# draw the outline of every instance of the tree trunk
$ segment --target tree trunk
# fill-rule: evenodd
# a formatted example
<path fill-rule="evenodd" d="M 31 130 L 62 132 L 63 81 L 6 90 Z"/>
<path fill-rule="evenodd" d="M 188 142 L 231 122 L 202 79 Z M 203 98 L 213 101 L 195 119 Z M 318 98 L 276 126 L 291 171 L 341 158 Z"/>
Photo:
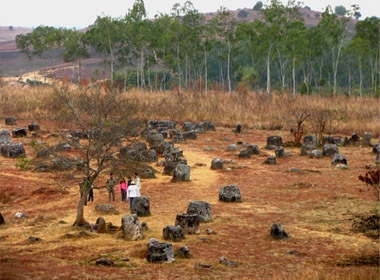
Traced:
<path fill-rule="evenodd" d="M 75 222 L 74 221 L 73 226 L 83 226 L 89 223 L 84 219 L 84 206 L 85 206 L 87 202 L 87 198 L 89 190 L 89 189 L 86 188 L 86 185 L 82 185 L 81 184 L 80 189 L 81 196 L 77 206 L 77 214 Z"/>

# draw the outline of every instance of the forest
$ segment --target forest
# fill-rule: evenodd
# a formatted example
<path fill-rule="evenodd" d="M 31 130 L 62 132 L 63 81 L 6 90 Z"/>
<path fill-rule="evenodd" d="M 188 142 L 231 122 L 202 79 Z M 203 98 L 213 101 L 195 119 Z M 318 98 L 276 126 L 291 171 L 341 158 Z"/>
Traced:
<path fill-rule="evenodd" d="M 95 22 L 85 30 L 80 30 L 39 26 L 29 33 L 16 35 L 16 46 L 30 58 L 40 57 L 53 50 L 59 50 L 60 59 L 66 62 L 74 62 L 77 70 L 70 78 L 74 83 L 87 83 L 81 73 L 82 61 L 94 55 L 100 56 L 108 72 L 107 83 L 122 90 L 133 88 L 155 91 L 175 90 L 179 92 L 190 91 L 202 93 L 209 91 L 245 92 L 249 91 L 264 92 L 269 96 L 274 92 L 285 92 L 293 95 L 314 93 L 331 96 L 338 94 L 361 96 L 365 95 L 378 96 L 380 81 L 380 19 L 376 17 L 356 21 L 354 32 L 350 32 L 348 26 L 351 19 L 358 18 L 360 8 L 353 4 L 352 10 L 340 15 L 329 6 L 320 14 L 318 23 L 314 26 L 307 26 L 300 12 L 300 3 L 292 0 L 285 5 L 277 0 L 273 0 L 265 7 L 260 0 L 252 9 L 258 16 L 259 20 L 244 20 L 247 14 L 246 10 L 240 10 L 237 19 L 231 11 L 221 7 L 213 17 L 199 13 L 190 1 L 174 5 L 170 14 L 159 14 L 153 19 L 147 19 L 144 0 L 136 0 L 124 17 L 98 16 Z M 92 79 L 97 79 L 97 74 L 94 70 Z"/>

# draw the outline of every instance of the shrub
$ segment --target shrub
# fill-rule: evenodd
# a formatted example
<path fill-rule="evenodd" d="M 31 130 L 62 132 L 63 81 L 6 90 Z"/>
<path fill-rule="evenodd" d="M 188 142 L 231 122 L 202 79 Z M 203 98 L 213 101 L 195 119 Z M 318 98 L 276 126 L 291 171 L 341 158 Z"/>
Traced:
<path fill-rule="evenodd" d="M 359 175 L 359 180 L 367 184 L 368 185 L 372 186 L 378 200 L 380 200 L 379 196 L 380 192 L 380 167 L 378 166 L 368 165 L 367 164 L 366 169 L 367 170 L 364 176 L 363 175 Z"/>

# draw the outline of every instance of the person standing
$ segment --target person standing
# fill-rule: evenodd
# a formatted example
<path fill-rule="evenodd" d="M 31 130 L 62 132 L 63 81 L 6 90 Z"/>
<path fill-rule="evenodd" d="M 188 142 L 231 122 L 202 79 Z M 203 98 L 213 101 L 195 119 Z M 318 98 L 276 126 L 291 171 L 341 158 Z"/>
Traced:
<path fill-rule="evenodd" d="M 119 184 L 119 189 L 121 193 L 121 198 L 122 202 L 126 202 L 127 185 L 126 180 L 125 182 L 125 178 L 122 178 Z"/>
<path fill-rule="evenodd" d="M 132 205 L 133 199 L 136 197 L 141 197 L 139 189 L 135 183 L 135 182 L 132 181 L 130 186 L 128 187 L 127 194 L 128 199 L 129 197 L 130 203 L 130 209 L 132 212 Z"/>
<path fill-rule="evenodd" d="M 89 190 L 88 198 L 88 202 L 89 201 L 93 202 L 94 200 L 94 194 L 93 189 L 94 187 L 91 183 L 91 186 Z"/>
<path fill-rule="evenodd" d="M 108 191 L 109 197 L 109 202 L 114 201 L 115 201 L 115 195 L 114 186 L 115 186 L 117 182 L 116 181 L 113 177 L 113 173 L 111 171 L 110 176 L 106 181 L 106 186 Z"/>
<path fill-rule="evenodd" d="M 134 182 L 137 187 L 139 190 L 140 192 L 141 187 L 141 183 L 140 179 L 138 175 L 138 173 L 134 173 Z"/>

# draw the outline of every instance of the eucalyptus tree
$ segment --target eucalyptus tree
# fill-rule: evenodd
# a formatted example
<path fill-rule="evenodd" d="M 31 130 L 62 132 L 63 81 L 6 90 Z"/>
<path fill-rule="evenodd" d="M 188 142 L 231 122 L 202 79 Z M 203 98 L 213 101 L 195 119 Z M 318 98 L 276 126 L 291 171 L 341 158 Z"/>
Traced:
<path fill-rule="evenodd" d="M 92 26 L 86 31 L 84 38 L 86 43 L 94 48 L 96 52 L 105 54 L 110 56 L 110 83 L 113 84 L 114 78 L 114 67 L 118 51 L 121 46 L 121 39 L 120 34 L 122 34 L 123 28 L 123 22 L 119 19 L 115 19 L 108 16 L 98 16 L 96 20 Z"/>
<path fill-rule="evenodd" d="M 330 6 L 327 6 L 325 10 L 322 14 L 322 18 L 318 24 L 324 32 L 324 38 L 327 45 L 327 49 L 331 51 L 331 57 L 333 76 L 333 95 L 335 96 L 337 92 L 337 77 L 339 62 L 343 45 L 346 38 L 348 18 L 338 17 L 332 10 Z"/>
<path fill-rule="evenodd" d="M 82 78 L 82 60 L 90 57 L 90 53 L 88 51 L 87 46 L 84 39 L 84 33 L 79 31 L 68 29 L 61 29 L 63 39 L 62 46 L 64 47 L 65 51 L 63 55 L 64 62 L 73 62 L 78 65 L 78 71 L 77 78 L 75 78 L 75 73 L 73 70 L 72 79 L 74 81 L 81 82 Z"/>
<path fill-rule="evenodd" d="M 375 94 L 378 90 L 380 81 L 380 18 L 376 17 L 371 17 L 359 22 L 355 25 L 356 34 L 353 40 L 359 39 L 365 50 L 364 54 L 367 61 L 370 67 L 372 88 Z"/>
<path fill-rule="evenodd" d="M 277 31 L 278 40 L 274 46 L 275 50 L 275 58 L 277 59 L 279 66 L 280 83 L 283 90 L 285 88 L 286 76 L 290 67 L 292 70 L 293 90 L 293 94 L 295 94 L 295 75 L 297 58 L 300 58 L 300 48 L 303 44 L 305 29 L 305 25 L 302 17 L 299 11 L 301 5 L 292 0 L 287 3 L 287 6 L 280 6 L 272 7 L 277 15 L 277 19 L 279 28 Z"/>
<path fill-rule="evenodd" d="M 215 17 L 210 20 L 210 25 L 215 34 L 213 39 L 218 43 L 220 50 L 221 54 L 221 58 L 226 61 L 226 69 L 227 85 L 228 91 L 230 94 L 232 90 L 231 85 L 231 55 L 232 49 L 236 41 L 237 22 L 233 14 L 224 7 L 221 7 L 218 11 Z"/>
<path fill-rule="evenodd" d="M 169 15 L 160 13 L 162 14 L 157 15 L 155 19 L 152 23 L 151 29 L 150 44 L 151 49 L 153 53 L 153 57 L 156 64 L 160 66 L 163 70 L 163 75 L 159 78 L 156 71 L 156 81 L 160 80 L 159 89 L 165 91 L 166 89 L 167 78 L 170 74 L 170 71 L 176 68 L 176 57 L 171 48 L 172 46 L 172 40 L 171 27 L 173 20 Z"/>
<path fill-rule="evenodd" d="M 30 59 L 34 56 L 42 56 L 43 53 L 54 48 L 64 48 L 63 57 L 63 62 L 75 62 L 78 66 L 78 73 L 77 80 L 81 81 L 81 63 L 82 59 L 91 57 L 86 47 L 84 40 L 84 33 L 79 31 L 69 29 L 49 27 L 39 26 L 31 32 L 24 35 L 21 34 L 16 36 L 16 46 L 23 52 L 27 54 Z M 72 79 L 74 80 L 74 70 Z"/>
<path fill-rule="evenodd" d="M 255 27 L 255 32 L 258 39 L 260 43 L 258 51 L 265 61 L 266 65 L 266 72 L 267 82 L 266 89 L 268 97 L 272 96 L 271 95 L 271 64 L 274 53 L 276 49 L 276 45 L 279 44 L 279 41 L 284 32 L 284 27 L 288 19 L 287 16 L 287 12 L 284 6 L 280 1 L 276 0 L 271 0 L 269 5 L 264 9 L 262 11 L 263 16 L 263 20 L 256 22 Z"/>
<path fill-rule="evenodd" d="M 147 62 L 149 54 L 149 32 L 151 24 L 147 19 L 147 15 L 144 2 L 143 0 L 136 0 L 132 8 L 128 10 L 127 14 L 125 15 L 124 20 L 127 25 L 127 31 L 129 34 L 132 47 L 131 51 L 132 51 L 133 56 L 137 61 L 136 73 L 137 75 L 136 84 L 138 88 L 143 88 L 146 86 L 145 69 Z"/>

